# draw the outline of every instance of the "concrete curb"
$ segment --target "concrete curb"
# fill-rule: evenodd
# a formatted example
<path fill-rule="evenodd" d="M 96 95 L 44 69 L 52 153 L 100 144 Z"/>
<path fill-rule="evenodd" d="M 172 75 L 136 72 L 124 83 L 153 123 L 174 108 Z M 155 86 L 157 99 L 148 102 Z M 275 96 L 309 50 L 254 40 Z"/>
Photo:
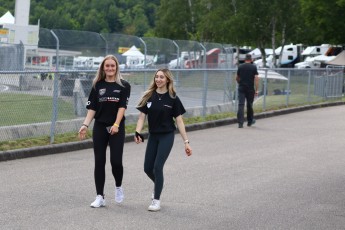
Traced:
<path fill-rule="evenodd" d="M 59 144 L 55 144 L 47 146 L 42 146 L 23 149 L 4 151 L 0 151 L 0 161 L 5 161 L 25 158 L 53 154 L 68 152 L 79 150 L 93 148 L 93 143 L 91 139 L 89 140 Z M 332 106 L 345 105 L 345 102 L 332 102 L 330 103 L 324 103 L 312 105 L 298 106 L 298 107 L 282 109 L 278 110 L 259 113 L 254 114 L 256 119 L 260 119 L 292 113 L 321 108 L 328 107 Z M 186 129 L 189 133 L 189 131 L 194 131 L 227 125 L 234 124 L 237 122 L 237 118 L 229 118 L 227 119 L 222 119 L 218 120 L 186 125 Z M 128 134 L 130 135 L 126 135 L 125 142 L 129 142 L 133 141 L 133 134 Z M 148 137 L 148 133 L 142 133 L 146 139 Z"/>

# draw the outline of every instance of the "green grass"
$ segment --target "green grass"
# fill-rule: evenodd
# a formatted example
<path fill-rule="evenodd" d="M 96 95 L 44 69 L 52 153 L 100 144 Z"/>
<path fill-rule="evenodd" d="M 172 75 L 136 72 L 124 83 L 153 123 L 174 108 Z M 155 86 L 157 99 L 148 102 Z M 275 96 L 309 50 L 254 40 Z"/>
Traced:
<path fill-rule="evenodd" d="M 277 108 L 281 108 L 286 107 L 287 101 L 287 95 L 268 95 L 270 96 L 266 96 L 266 100 L 265 109 L 264 106 L 264 98 L 262 97 L 257 100 L 254 105 L 254 109 L 257 110 L 273 110 Z M 288 107 L 291 107 L 306 104 L 319 103 L 324 101 L 321 97 L 313 95 L 311 95 L 308 99 L 307 95 L 300 94 L 294 95 L 289 95 L 288 98 Z"/>
<path fill-rule="evenodd" d="M 264 109 L 263 102 L 264 104 L 263 98 L 261 98 L 255 102 L 254 107 L 255 112 L 271 111 L 280 109 L 285 108 L 291 108 L 300 106 L 305 105 L 310 105 L 323 103 L 328 102 L 342 101 L 343 102 L 345 101 L 345 97 L 339 98 L 330 98 L 326 100 L 321 97 L 313 95 L 311 95 L 308 99 L 307 95 L 304 95 L 301 94 L 297 95 L 289 95 L 288 103 L 288 107 L 286 104 L 286 95 L 275 95 L 267 96 L 266 99 L 266 106 Z"/>
<path fill-rule="evenodd" d="M 25 148 L 50 145 L 50 136 L 43 136 L 41 137 L 20 139 L 11 141 L 6 141 L 0 142 L 0 151 L 4 151 Z M 278 109 L 295 107 L 301 104 L 301 98 L 305 100 L 305 96 L 301 95 L 290 96 L 290 102 L 288 107 L 283 105 L 282 104 L 282 100 L 286 100 L 286 96 L 282 95 L 277 96 L 267 96 L 267 102 L 270 106 L 265 110 L 263 110 L 262 105 L 262 101 L 255 104 L 255 113 L 259 113 L 265 111 L 279 110 Z M 236 114 L 232 112 L 215 114 L 214 114 L 203 117 L 197 116 L 199 117 L 184 118 L 185 125 L 192 124 L 200 123 L 202 122 L 218 120 L 228 118 L 232 118 L 236 117 Z M 60 134 L 55 135 L 54 144 L 58 144 L 63 143 L 79 141 L 77 133 L 73 132 L 68 133 Z M 131 134 L 135 132 L 136 124 L 130 124 L 126 126 L 126 133 Z M 88 131 L 86 139 L 93 137 L 91 131 Z M 312 103 L 306 103 L 309 104 L 317 104 L 323 101 L 316 100 Z M 147 131 L 147 123 L 142 131 Z M 345 101 L 344 97 L 341 101 Z"/>
<path fill-rule="evenodd" d="M 50 136 L 43 136 L 41 137 L 29 138 L 0 142 L 0 151 L 4 151 L 25 148 L 41 146 L 50 145 Z M 233 117 L 236 115 L 233 113 L 224 113 L 220 114 L 211 115 L 204 117 L 200 117 L 184 118 L 185 123 L 186 125 L 196 123 L 213 120 L 221 119 L 226 118 Z M 54 144 L 58 144 L 63 143 L 79 141 L 77 133 L 73 132 L 61 134 L 56 134 L 54 138 Z M 131 134 L 135 132 L 136 124 L 126 125 L 126 133 Z M 87 134 L 86 139 L 93 137 L 90 129 Z M 147 131 L 147 124 L 145 124 L 143 131 Z"/>
<path fill-rule="evenodd" d="M 26 94 L 0 93 L 1 106 L 0 115 L 0 126 L 8 126 L 22 124 L 28 124 L 42 122 L 50 122 L 52 114 L 52 97 Z M 303 105 L 308 105 L 323 102 L 323 97 L 313 96 L 313 86 L 309 89 L 311 93 L 310 98 L 306 95 L 308 84 L 304 78 L 294 79 L 291 80 L 290 87 L 292 93 L 288 99 L 288 106 L 286 95 L 271 95 L 275 89 L 287 89 L 287 81 L 269 80 L 268 85 L 268 94 L 265 105 L 263 99 L 260 99 L 255 103 L 254 108 L 256 113 Z M 50 145 L 50 136 L 43 136 L 41 137 L 29 138 L 0 142 L 0 151 L 12 150 L 37 146 L 41 146 Z M 185 72 L 181 71 L 178 73 L 180 84 L 184 87 L 198 87 L 202 88 L 204 79 L 203 72 Z M 63 100 L 59 97 L 58 104 L 58 120 L 68 120 L 75 119 L 73 102 Z M 184 118 L 186 125 L 227 118 L 232 118 L 237 115 L 230 112 L 228 113 L 214 114 L 203 117 L 198 117 Z M 217 71 L 208 73 L 208 83 L 209 89 L 223 89 L 226 80 L 223 73 Z M 77 135 L 74 131 L 69 133 L 59 134 L 54 135 L 54 144 L 64 143 L 78 141 Z M 134 72 L 124 76 L 132 84 L 143 85 L 145 74 L 140 72 Z M 126 133 L 130 134 L 135 132 L 135 124 L 126 125 Z M 153 79 L 153 73 L 147 73 L 146 76 L 147 85 Z M 87 138 L 91 138 L 91 132 L 89 132 Z M 231 85 L 235 87 L 234 80 Z"/>
<path fill-rule="evenodd" d="M 51 121 L 52 113 L 52 97 L 46 96 L 41 96 L 26 94 L 2 93 L 0 95 L 1 106 L 0 115 L 0 126 L 7 126 L 23 124 L 28 124 L 40 122 L 47 122 Z M 61 99 L 58 99 L 58 116 L 59 120 L 66 120 L 75 118 L 73 104 L 65 101 Z"/>

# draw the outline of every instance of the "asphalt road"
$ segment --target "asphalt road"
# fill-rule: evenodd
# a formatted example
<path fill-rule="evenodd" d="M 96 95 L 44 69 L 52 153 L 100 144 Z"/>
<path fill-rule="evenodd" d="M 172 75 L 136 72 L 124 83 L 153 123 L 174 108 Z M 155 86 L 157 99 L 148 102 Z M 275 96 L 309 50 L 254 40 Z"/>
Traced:
<path fill-rule="evenodd" d="M 189 132 L 189 137 L 194 154 L 187 158 L 183 152 L 183 143 L 180 136 L 176 135 L 175 144 L 165 167 L 165 185 L 161 198 L 162 211 L 155 213 L 147 211 L 152 190 L 152 184 L 143 172 L 144 150 L 147 143 L 138 145 L 128 141 L 125 145 L 124 163 L 125 171 L 123 185 L 125 193 L 125 201 L 119 206 L 114 201 L 114 183 L 108 161 L 105 189 L 107 207 L 96 209 L 88 207 L 95 197 L 93 174 L 93 154 L 92 149 L 0 162 L 0 229 L 175 229 L 339 229 L 345 229 L 345 106 L 341 105 L 299 112 L 257 120 L 256 126 L 240 129 L 234 124 Z"/>

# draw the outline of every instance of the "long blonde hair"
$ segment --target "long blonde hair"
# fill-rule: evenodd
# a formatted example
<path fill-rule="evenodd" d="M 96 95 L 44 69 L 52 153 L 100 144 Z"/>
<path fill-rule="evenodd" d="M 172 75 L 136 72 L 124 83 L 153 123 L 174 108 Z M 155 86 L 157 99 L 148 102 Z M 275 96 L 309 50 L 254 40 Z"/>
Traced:
<path fill-rule="evenodd" d="M 104 67 L 105 61 L 110 59 L 115 61 L 116 67 L 115 78 L 115 82 L 121 86 L 124 87 L 124 86 L 121 81 L 123 79 L 121 75 L 119 67 L 119 63 L 117 59 L 114 55 L 107 55 L 103 60 L 99 67 L 99 68 L 94 79 L 93 80 L 92 86 L 95 87 L 96 83 L 100 81 L 105 79 L 106 77 L 104 70 Z"/>
<path fill-rule="evenodd" d="M 157 86 L 155 82 L 155 77 L 158 72 L 161 71 L 167 79 L 167 87 L 169 94 L 169 95 L 171 98 L 175 98 L 176 96 L 176 91 L 174 87 L 174 79 L 173 75 L 169 69 L 158 69 L 155 73 L 152 81 L 149 87 L 144 93 L 140 101 L 139 102 L 137 107 L 141 107 L 144 106 L 157 88 Z"/>

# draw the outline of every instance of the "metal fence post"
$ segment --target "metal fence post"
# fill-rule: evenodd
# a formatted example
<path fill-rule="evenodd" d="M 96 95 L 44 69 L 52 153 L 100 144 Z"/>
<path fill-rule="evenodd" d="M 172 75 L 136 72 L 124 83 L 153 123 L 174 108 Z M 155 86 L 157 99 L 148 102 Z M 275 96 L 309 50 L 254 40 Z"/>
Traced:
<path fill-rule="evenodd" d="M 105 56 L 108 55 L 108 49 L 109 51 L 108 45 L 108 41 L 104 38 L 105 37 L 101 34 L 98 35 L 104 40 L 105 44 Z"/>
<path fill-rule="evenodd" d="M 289 94 L 291 93 L 290 84 L 291 78 L 290 80 L 291 76 L 291 72 L 289 68 L 288 73 L 288 82 L 286 94 L 286 107 L 290 106 L 289 105 Z"/>
<path fill-rule="evenodd" d="M 203 86 L 203 90 L 202 107 L 203 105 L 202 116 L 205 117 L 206 115 L 206 106 L 207 98 L 208 80 L 208 76 L 206 68 L 206 48 L 200 43 L 199 43 L 201 47 L 202 47 L 204 51 L 203 64 L 204 71 Z"/>
<path fill-rule="evenodd" d="M 54 79 L 53 99 L 53 106 L 51 123 L 50 134 L 50 143 L 52 144 L 54 141 L 54 136 L 56 125 L 58 109 L 58 88 L 59 70 L 59 40 L 55 33 L 54 34 L 53 30 L 50 31 L 56 40 L 56 73 Z"/>
<path fill-rule="evenodd" d="M 311 97 L 310 93 L 311 81 L 311 71 L 308 71 L 308 91 L 307 89 L 308 95 L 308 103 L 310 103 Z"/>
<path fill-rule="evenodd" d="M 177 62 L 176 66 L 178 70 L 180 66 L 179 58 L 179 54 L 180 50 L 179 52 L 179 47 L 176 42 L 172 40 L 172 42 L 175 46 L 177 49 Z M 176 86 L 179 86 L 179 71 L 177 71 L 175 77 L 176 75 Z"/>
<path fill-rule="evenodd" d="M 147 47 L 145 41 L 141 38 L 139 36 L 139 40 L 143 43 L 145 51 L 144 49 L 144 69 L 146 69 L 146 63 L 147 51 Z M 147 75 L 147 71 L 144 71 L 144 86 L 143 84 L 144 90 L 146 90 Z"/>
<path fill-rule="evenodd" d="M 266 67 L 265 72 L 264 83 L 263 87 L 264 85 L 263 90 L 263 111 L 266 111 L 266 103 L 267 87 L 267 80 L 268 70 Z"/>
<path fill-rule="evenodd" d="M 238 112 L 238 84 L 236 81 L 235 85 L 236 83 L 235 90 L 234 94 L 235 92 L 234 96 L 235 100 L 234 105 L 234 110 L 235 108 L 234 112 Z"/>

